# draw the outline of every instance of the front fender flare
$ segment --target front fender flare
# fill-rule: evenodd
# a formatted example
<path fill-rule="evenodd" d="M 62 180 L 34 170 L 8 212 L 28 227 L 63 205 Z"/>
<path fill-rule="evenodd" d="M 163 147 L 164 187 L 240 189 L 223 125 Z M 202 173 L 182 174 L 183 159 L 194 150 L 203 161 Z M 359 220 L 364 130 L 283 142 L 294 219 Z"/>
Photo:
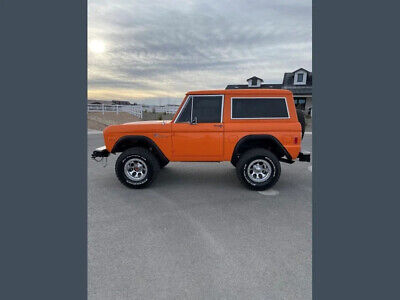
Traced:
<path fill-rule="evenodd" d="M 168 159 L 162 151 L 153 140 L 148 137 L 139 135 L 129 135 L 119 138 L 117 141 L 114 145 L 111 151 L 111 153 L 115 154 L 117 152 L 121 152 L 126 149 L 122 148 L 125 145 L 130 145 L 134 146 L 136 143 L 139 147 L 145 145 L 153 150 L 154 154 L 159 158 L 162 163 L 168 163 L 169 161 Z"/>

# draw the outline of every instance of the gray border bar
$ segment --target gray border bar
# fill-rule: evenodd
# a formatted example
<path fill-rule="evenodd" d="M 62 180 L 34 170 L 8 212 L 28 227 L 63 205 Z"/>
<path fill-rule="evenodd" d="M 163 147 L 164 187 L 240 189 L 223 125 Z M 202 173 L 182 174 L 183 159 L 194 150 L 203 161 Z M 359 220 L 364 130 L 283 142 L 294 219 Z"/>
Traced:
<path fill-rule="evenodd" d="M 48 0 L 26 1 L 4 0 L 0 2 L 0 61 L 1 133 L 1 173 L 2 177 L 0 219 L 1 236 L 0 299 L 86 299 L 87 295 L 86 207 L 87 163 L 86 93 L 87 85 L 86 77 L 87 69 L 86 52 L 87 36 L 86 32 L 87 4 L 85 0 Z"/>
<path fill-rule="evenodd" d="M 399 116 L 400 108 L 397 88 L 399 84 L 399 52 L 398 31 L 400 27 L 398 14 L 400 10 L 397 1 L 314 1 L 313 12 L 313 200 L 313 299 L 399 299 L 399 219 L 400 206 L 398 186 Z"/>

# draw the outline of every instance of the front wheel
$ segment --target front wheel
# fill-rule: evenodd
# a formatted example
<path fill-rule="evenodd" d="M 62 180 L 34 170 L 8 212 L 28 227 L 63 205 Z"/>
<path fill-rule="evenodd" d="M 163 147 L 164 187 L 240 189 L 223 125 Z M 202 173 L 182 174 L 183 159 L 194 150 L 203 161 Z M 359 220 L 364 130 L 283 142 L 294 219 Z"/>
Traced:
<path fill-rule="evenodd" d="M 122 153 L 118 158 L 115 165 L 115 170 L 117 177 L 121 183 L 130 188 L 142 188 L 148 186 L 155 178 L 160 169 L 159 163 L 155 156 L 147 149 L 138 147 L 134 147 L 127 150 Z"/>
<path fill-rule="evenodd" d="M 281 171 L 280 163 L 276 155 L 269 151 L 265 149 L 261 148 L 257 148 L 248 151 L 243 154 L 240 158 L 236 166 L 236 172 L 239 179 L 246 187 L 252 190 L 265 190 L 271 187 L 276 184 L 279 179 Z"/>

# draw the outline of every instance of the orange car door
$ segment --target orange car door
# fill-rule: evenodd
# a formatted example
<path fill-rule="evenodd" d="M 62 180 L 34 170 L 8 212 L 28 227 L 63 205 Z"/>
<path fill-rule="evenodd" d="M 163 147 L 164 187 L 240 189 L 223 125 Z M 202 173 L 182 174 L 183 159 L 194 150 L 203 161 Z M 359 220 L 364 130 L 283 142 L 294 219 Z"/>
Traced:
<path fill-rule="evenodd" d="M 188 97 L 185 104 L 175 122 L 172 126 L 173 160 L 178 161 L 218 161 L 222 160 L 223 152 L 223 134 L 224 130 L 222 120 L 223 103 L 224 99 L 223 95 L 193 95 Z"/>

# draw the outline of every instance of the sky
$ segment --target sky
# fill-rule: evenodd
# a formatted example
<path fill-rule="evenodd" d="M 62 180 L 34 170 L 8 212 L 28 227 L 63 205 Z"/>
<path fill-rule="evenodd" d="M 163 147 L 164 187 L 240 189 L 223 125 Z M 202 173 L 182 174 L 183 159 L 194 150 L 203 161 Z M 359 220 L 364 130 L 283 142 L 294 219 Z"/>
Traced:
<path fill-rule="evenodd" d="M 246 84 L 246 79 L 255 75 L 263 79 L 267 83 L 281 83 L 285 72 L 290 72 L 302 67 L 312 72 L 312 0 L 246 0 L 172 0 L 168 1 L 106 0 L 89 0 L 88 5 L 88 99 L 123 100 L 145 104 L 157 104 L 180 103 L 187 91 L 193 90 L 224 89 L 227 84 Z"/>

